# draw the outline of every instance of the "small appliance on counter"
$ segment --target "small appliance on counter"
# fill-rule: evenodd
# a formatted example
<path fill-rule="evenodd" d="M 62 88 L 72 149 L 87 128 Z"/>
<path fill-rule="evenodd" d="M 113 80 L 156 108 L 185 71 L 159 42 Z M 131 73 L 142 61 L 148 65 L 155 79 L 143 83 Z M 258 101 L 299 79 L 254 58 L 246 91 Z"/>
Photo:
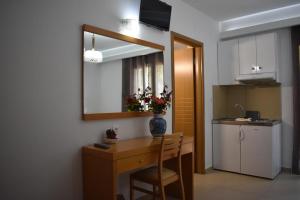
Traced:
<path fill-rule="evenodd" d="M 245 116 L 245 118 L 251 118 L 251 121 L 257 121 L 261 119 L 260 116 L 260 112 L 258 111 L 246 111 Z"/>

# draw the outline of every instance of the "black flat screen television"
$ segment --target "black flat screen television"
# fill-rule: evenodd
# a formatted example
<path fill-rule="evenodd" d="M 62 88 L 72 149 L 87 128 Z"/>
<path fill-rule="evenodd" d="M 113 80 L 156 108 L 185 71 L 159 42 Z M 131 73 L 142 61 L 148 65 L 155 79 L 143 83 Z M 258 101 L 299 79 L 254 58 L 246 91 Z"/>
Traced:
<path fill-rule="evenodd" d="M 168 31 L 170 26 L 170 22 L 171 14 L 172 7 L 169 5 L 165 3 L 158 0 L 141 0 L 140 8 L 139 21 L 148 25 L 154 26 L 155 27 L 161 30 L 165 30 Z"/>

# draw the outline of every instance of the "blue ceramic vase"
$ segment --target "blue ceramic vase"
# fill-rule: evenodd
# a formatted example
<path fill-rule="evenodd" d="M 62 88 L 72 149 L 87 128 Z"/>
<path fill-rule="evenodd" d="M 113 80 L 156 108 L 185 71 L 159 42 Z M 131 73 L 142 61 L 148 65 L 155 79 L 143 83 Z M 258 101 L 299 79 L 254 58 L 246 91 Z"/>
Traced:
<path fill-rule="evenodd" d="M 150 120 L 149 124 L 150 128 L 150 131 L 153 137 L 160 137 L 165 134 L 167 126 L 166 120 L 164 118 L 163 119 L 161 114 L 154 114 L 154 117 Z"/>

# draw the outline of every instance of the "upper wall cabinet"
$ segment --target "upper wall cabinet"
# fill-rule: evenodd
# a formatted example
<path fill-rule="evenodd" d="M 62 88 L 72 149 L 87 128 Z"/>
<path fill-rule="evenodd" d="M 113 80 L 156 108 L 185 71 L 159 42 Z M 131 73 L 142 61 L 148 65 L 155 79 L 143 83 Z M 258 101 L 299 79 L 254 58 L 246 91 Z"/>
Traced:
<path fill-rule="evenodd" d="M 230 85 L 239 83 L 239 81 L 253 80 L 260 79 L 270 79 L 278 81 L 278 41 L 276 31 L 271 33 L 267 33 L 232 39 L 230 40 L 220 41 L 218 45 L 218 65 L 219 85 Z"/>
<path fill-rule="evenodd" d="M 236 72 L 238 72 L 239 68 L 239 57 L 238 44 L 238 40 L 236 39 L 232 39 L 234 40 L 229 40 L 221 42 L 218 45 L 218 67 L 219 75 L 218 73 L 219 79 L 219 84 L 222 85 L 229 85 L 236 84 L 239 82 L 235 81 L 235 77 L 237 76 Z"/>
<path fill-rule="evenodd" d="M 245 37 L 238 39 L 239 53 L 239 73 L 235 80 L 267 79 L 266 78 L 276 79 L 276 74 L 278 66 L 277 57 L 278 59 L 277 52 L 277 37 L 276 33 L 269 33 L 265 34 L 257 35 L 253 36 Z"/>
<path fill-rule="evenodd" d="M 240 53 L 239 58 L 239 68 L 238 75 L 246 75 L 254 73 L 256 68 L 255 68 L 257 64 L 256 63 L 256 43 L 255 36 L 250 36 L 252 37 L 247 37 L 239 39 L 238 41 L 239 53 Z"/>

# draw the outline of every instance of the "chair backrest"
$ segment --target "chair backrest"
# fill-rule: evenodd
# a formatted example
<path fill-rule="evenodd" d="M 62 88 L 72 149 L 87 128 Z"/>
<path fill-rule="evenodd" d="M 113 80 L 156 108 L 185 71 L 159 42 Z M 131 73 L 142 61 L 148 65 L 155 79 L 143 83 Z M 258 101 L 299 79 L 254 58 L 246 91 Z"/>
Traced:
<path fill-rule="evenodd" d="M 174 158 L 177 158 L 177 165 L 178 163 L 177 169 L 179 170 L 181 166 L 181 150 L 183 138 L 183 134 L 181 133 L 174 133 L 170 135 L 165 135 L 162 137 L 161 144 L 159 160 L 159 165 L 160 171 L 161 171 L 163 167 L 163 163 L 166 159 L 167 160 Z"/>

